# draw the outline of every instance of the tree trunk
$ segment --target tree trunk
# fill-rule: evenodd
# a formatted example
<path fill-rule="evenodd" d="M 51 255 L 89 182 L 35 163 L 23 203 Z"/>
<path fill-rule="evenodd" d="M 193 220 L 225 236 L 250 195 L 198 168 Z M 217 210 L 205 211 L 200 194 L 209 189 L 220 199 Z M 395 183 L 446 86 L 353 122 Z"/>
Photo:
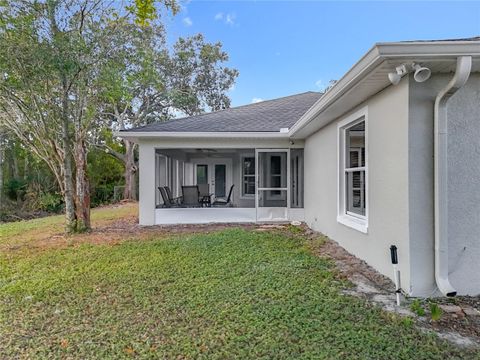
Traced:
<path fill-rule="evenodd" d="M 62 116 L 62 145 L 64 154 L 62 167 L 64 184 L 64 190 L 63 194 L 65 205 L 65 212 L 66 220 L 65 229 L 67 233 L 71 233 L 75 232 L 77 227 L 74 198 L 74 190 L 73 177 L 71 153 L 71 147 L 68 112 L 68 98 L 66 81 L 64 78 L 63 83 L 63 88 L 64 92 L 62 102 L 63 113 Z"/>
<path fill-rule="evenodd" d="M 124 174 L 125 178 L 124 199 L 131 200 L 137 200 L 137 186 L 136 177 L 137 169 L 135 161 L 135 144 L 128 140 L 124 139 L 125 149 L 125 172 Z"/>
<path fill-rule="evenodd" d="M 4 136 L 1 130 L 0 131 L 0 211 L 2 210 L 3 206 L 4 196 L 3 198 L 4 171 L 3 165 L 4 159 L 4 143 L 3 145 Z"/>
<path fill-rule="evenodd" d="M 87 175 L 87 161 L 85 143 L 78 135 L 76 135 L 75 146 L 76 179 L 76 207 L 77 229 L 78 232 L 88 231 L 91 227 L 90 218 L 90 194 L 89 183 Z"/>
<path fill-rule="evenodd" d="M 74 189 L 72 164 L 71 141 L 69 110 L 69 88 L 67 76 L 63 70 L 60 70 L 60 76 L 62 88 L 61 111 L 61 124 L 63 156 L 62 160 L 61 169 L 63 176 L 64 189 L 63 194 L 65 206 L 65 214 L 66 220 L 65 229 L 66 233 L 74 233 L 77 229 L 74 196 Z M 60 35 L 55 14 L 58 4 L 57 2 L 47 2 L 49 22 L 51 32 L 55 40 Z M 63 55 L 62 51 L 58 49 L 60 55 Z"/>
<path fill-rule="evenodd" d="M 18 159 L 18 153 L 17 155 L 18 148 L 18 144 L 15 142 L 12 147 L 12 153 L 13 177 L 16 181 L 20 181 L 20 177 Z M 22 201 L 21 196 L 21 192 L 20 188 L 17 188 L 16 195 L 16 202 L 18 207 L 20 208 L 21 206 Z"/>
<path fill-rule="evenodd" d="M 24 159 L 24 169 L 23 178 L 26 183 L 28 181 L 29 169 L 29 157 L 27 154 Z"/>

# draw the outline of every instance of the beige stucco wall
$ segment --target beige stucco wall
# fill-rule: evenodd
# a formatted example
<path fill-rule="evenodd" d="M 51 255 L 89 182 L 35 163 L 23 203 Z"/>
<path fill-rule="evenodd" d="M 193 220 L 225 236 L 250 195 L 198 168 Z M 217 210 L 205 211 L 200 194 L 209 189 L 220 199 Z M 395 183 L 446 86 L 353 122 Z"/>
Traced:
<path fill-rule="evenodd" d="M 307 224 L 312 228 L 323 233 L 385 275 L 392 277 L 393 272 L 388 248 L 393 244 L 398 247 L 399 267 L 401 272 L 403 288 L 409 293 L 410 275 L 409 257 L 408 157 L 408 83 L 407 77 L 396 87 L 391 86 L 371 98 L 363 104 L 325 127 L 306 139 L 305 146 L 305 216 Z M 337 194 L 338 170 L 337 145 L 339 140 L 338 123 L 351 113 L 364 107 L 368 109 L 367 127 L 368 139 L 367 149 L 368 153 L 368 188 L 367 201 L 369 209 L 368 232 L 365 234 L 337 222 Z"/>

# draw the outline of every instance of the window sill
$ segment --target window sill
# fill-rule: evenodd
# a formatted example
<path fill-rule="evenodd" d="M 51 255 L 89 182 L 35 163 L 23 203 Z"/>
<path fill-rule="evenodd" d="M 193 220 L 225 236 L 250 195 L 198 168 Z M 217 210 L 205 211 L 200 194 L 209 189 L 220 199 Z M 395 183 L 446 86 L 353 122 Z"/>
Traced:
<path fill-rule="evenodd" d="M 366 219 L 361 219 L 348 215 L 344 214 L 346 215 L 338 215 L 337 218 L 337 222 L 338 222 L 346 226 L 354 229 L 360 232 L 367 234 L 368 232 L 368 223 Z"/>

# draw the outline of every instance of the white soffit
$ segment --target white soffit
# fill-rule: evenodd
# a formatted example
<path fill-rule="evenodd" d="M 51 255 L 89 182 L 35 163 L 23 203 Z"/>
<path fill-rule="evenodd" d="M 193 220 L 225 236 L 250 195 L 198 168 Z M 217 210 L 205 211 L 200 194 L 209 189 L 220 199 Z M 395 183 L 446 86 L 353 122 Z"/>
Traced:
<path fill-rule="evenodd" d="M 417 62 L 430 68 L 433 73 L 449 73 L 455 71 L 456 61 L 457 56 L 468 55 L 473 56 L 473 72 L 480 72 L 480 41 L 436 41 L 431 42 L 380 43 L 376 45 L 359 60 L 338 82 L 307 111 L 291 129 L 289 134 L 292 139 L 303 139 L 352 109 L 391 84 L 388 79 L 388 73 L 394 71 L 395 67 L 405 62 Z"/>

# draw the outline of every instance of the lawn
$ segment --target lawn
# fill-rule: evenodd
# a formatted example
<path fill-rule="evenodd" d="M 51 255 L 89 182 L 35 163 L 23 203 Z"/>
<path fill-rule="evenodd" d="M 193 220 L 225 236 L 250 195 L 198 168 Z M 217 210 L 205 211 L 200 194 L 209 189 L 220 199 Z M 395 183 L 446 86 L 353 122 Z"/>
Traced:
<path fill-rule="evenodd" d="M 255 359 L 413 359 L 478 358 L 478 354 L 455 348 L 431 334 L 421 333 L 412 326 L 412 322 L 383 312 L 359 299 L 341 294 L 341 289 L 349 285 L 337 276 L 331 261 L 312 255 L 311 246 L 317 246 L 294 231 L 260 231 L 235 228 L 206 233 L 184 233 L 175 234 L 151 231 L 139 240 L 132 234 L 115 243 L 67 242 L 61 246 L 29 249 L 24 233 L 36 228 L 29 222 L 0 225 L 0 245 L 12 242 L 8 236 L 20 235 L 22 247 L 5 247 L 0 256 L 0 358 L 78 358 Z M 110 210 L 110 216 L 101 212 L 94 215 L 94 222 L 108 224 L 131 211 L 119 209 Z M 42 234 L 61 226 L 61 218 L 36 220 L 39 228 L 48 223 Z"/>

